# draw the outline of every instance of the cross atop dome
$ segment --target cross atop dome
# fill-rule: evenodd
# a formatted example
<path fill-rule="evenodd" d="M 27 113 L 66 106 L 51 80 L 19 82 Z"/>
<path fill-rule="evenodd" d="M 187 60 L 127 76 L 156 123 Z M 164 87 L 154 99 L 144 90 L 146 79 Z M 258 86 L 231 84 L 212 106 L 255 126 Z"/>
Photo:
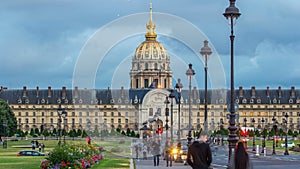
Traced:
<path fill-rule="evenodd" d="M 152 3 L 150 3 L 150 17 L 149 22 L 150 23 L 146 24 L 147 32 L 145 36 L 146 38 L 146 40 L 156 40 L 157 34 L 156 36 L 155 30 L 156 26 L 153 22 L 152 17 Z"/>

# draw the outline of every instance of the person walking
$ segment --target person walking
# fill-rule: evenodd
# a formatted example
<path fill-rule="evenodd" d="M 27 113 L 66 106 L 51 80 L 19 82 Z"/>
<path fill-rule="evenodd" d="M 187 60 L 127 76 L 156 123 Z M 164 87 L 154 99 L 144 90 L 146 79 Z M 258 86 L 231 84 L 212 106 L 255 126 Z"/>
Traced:
<path fill-rule="evenodd" d="M 169 166 L 172 167 L 172 163 L 171 150 L 172 146 L 170 140 L 167 140 L 166 143 L 165 150 L 165 154 L 166 166 L 169 167 Z"/>
<path fill-rule="evenodd" d="M 233 155 L 230 160 L 230 169 L 252 169 L 252 165 L 250 163 L 249 156 L 245 149 L 244 143 L 239 141 L 236 148 L 234 153 L 233 151 Z"/>
<path fill-rule="evenodd" d="M 195 141 L 189 146 L 188 150 L 187 159 L 187 163 L 194 169 L 209 169 L 210 165 L 212 161 L 212 153 L 209 144 L 206 143 L 207 139 L 207 133 L 205 132 L 201 132 L 199 137 L 199 141 Z"/>
<path fill-rule="evenodd" d="M 160 144 L 157 138 L 156 139 L 153 143 L 152 146 L 152 153 L 154 162 L 154 166 L 159 166 L 160 149 Z"/>

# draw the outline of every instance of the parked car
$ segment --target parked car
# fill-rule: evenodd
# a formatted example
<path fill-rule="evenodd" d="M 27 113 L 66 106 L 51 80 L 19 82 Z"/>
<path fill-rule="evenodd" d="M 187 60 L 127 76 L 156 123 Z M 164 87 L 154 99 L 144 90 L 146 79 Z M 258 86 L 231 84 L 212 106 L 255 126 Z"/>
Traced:
<path fill-rule="evenodd" d="M 294 147 L 295 146 L 294 142 L 288 142 L 287 145 L 289 147 Z M 281 143 L 281 147 L 285 147 L 285 143 Z"/>
<path fill-rule="evenodd" d="M 29 150 L 23 150 L 25 151 L 21 151 L 16 155 L 19 156 L 44 156 L 46 155 L 37 151 Z"/>

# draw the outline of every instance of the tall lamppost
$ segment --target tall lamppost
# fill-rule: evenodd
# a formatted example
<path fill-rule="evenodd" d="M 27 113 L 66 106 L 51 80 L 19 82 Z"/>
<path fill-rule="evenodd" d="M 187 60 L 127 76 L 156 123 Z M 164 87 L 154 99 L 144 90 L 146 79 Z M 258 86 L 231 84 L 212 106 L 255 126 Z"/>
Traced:
<path fill-rule="evenodd" d="M 180 137 L 181 133 L 180 127 L 180 120 L 181 122 L 180 117 L 180 112 L 181 114 L 180 110 L 181 106 L 180 108 L 181 100 L 181 90 L 183 87 L 183 85 L 181 83 L 181 79 L 178 79 L 178 81 L 175 86 L 176 90 L 177 88 L 178 98 L 178 143 L 180 143 L 181 135 Z"/>
<path fill-rule="evenodd" d="M 288 148 L 288 143 L 287 145 L 288 141 L 287 139 L 288 129 L 288 118 L 289 116 L 287 112 L 285 115 L 286 120 L 285 118 L 285 122 L 286 127 L 285 142 L 285 150 L 284 155 L 289 155 Z"/>
<path fill-rule="evenodd" d="M 208 129 L 207 122 L 207 102 L 208 104 L 207 99 L 207 77 L 208 65 L 207 67 L 208 56 L 212 54 L 212 52 L 208 45 L 208 41 L 206 40 L 204 40 L 204 47 L 201 48 L 200 53 L 203 57 L 205 65 L 204 69 L 205 71 L 205 88 L 204 99 L 205 97 L 204 104 L 205 102 L 204 109 L 204 130 L 206 133 Z"/>
<path fill-rule="evenodd" d="M 262 149 L 261 153 L 264 153 L 265 144 L 265 140 L 266 136 L 265 133 L 265 128 L 264 123 L 265 121 L 263 117 L 261 121 L 262 121 L 262 133 L 263 137 L 262 142 Z"/>
<path fill-rule="evenodd" d="M 5 122 L 2 123 L 3 127 L 3 138 L 4 136 L 3 141 L 3 149 L 6 149 L 7 147 L 6 133 L 6 129 L 7 123 Z"/>
<path fill-rule="evenodd" d="M 165 126 L 166 130 L 166 143 L 167 145 L 168 135 L 168 124 L 169 110 L 168 105 L 170 102 L 168 98 L 168 96 L 166 96 L 166 100 L 164 102 L 166 106 L 165 110 L 166 122 Z"/>
<path fill-rule="evenodd" d="M 247 124 L 247 118 L 244 118 L 244 122 L 245 132 L 245 136 L 244 137 L 246 138 L 247 137 L 246 132 L 247 134 L 247 128 L 246 130 Z M 246 149 L 247 147 L 247 140 L 245 138 Z"/>
<path fill-rule="evenodd" d="M 230 37 L 231 45 L 231 85 L 230 108 L 230 113 L 229 128 L 228 128 L 230 132 L 229 133 L 229 139 L 228 137 L 229 145 L 229 151 L 228 162 L 229 162 L 232 155 L 232 152 L 238 139 L 237 140 L 237 136 L 235 132 L 237 128 L 235 125 L 235 118 L 234 99 L 234 36 L 233 28 L 236 18 L 237 20 L 240 15 L 239 10 L 235 5 L 235 0 L 229 0 L 230 2 L 230 6 L 226 8 L 225 13 L 222 14 L 229 20 L 231 28 L 231 33 Z"/>
<path fill-rule="evenodd" d="M 65 116 L 66 112 L 64 109 L 63 110 L 60 103 L 59 106 L 57 110 L 59 118 L 58 121 L 59 133 L 58 131 L 59 139 L 58 145 L 60 146 L 61 144 L 61 139 L 62 133 L 61 126 L 62 118 L 60 117 Z"/>
<path fill-rule="evenodd" d="M 253 133 L 254 131 L 253 136 L 253 144 L 252 147 L 253 145 L 252 151 L 253 151 L 257 150 L 255 148 L 255 120 L 253 117 L 252 121 L 254 129 Z"/>
<path fill-rule="evenodd" d="M 195 72 L 192 67 L 192 64 L 189 64 L 189 67 L 187 71 L 186 72 L 187 77 L 188 75 L 189 83 L 189 92 L 188 96 L 189 110 L 189 117 L 188 136 L 187 141 L 188 139 L 188 145 L 190 145 L 192 138 L 192 134 L 191 132 L 192 128 L 191 124 L 192 126 L 191 113 L 191 81 L 194 74 L 195 76 Z"/>
<path fill-rule="evenodd" d="M 274 130 L 273 139 L 273 148 L 272 155 L 275 155 L 276 154 L 275 149 L 275 138 L 277 126 L 276 123 L 276 119 L 274 115 L 272 119 L 273 123 L 273 132 Z"/>
<path fill-rule="evenodd" d="M 171 118 L 171 123 L 170 121 L 171 125 L 170 129 L 171 135 L 171 145 L 173 145 L 173 100 L 175 97 L 174 93 L 173 95 L 173 89 L 169 95 L 170 101 L 171 102 L 170 106 L 171 110 L 170 108 Z"/>
<path fill-rule="evenodd" d="M 66 118 L 67 114 L 65 110 L 63 110 L 62 116 L 64 120 L 64 125 L 63 129 L 64 133 L 63 143 L 66 144 L 65 138 L 66 132 L 65 125 L 66 127 Z"/>

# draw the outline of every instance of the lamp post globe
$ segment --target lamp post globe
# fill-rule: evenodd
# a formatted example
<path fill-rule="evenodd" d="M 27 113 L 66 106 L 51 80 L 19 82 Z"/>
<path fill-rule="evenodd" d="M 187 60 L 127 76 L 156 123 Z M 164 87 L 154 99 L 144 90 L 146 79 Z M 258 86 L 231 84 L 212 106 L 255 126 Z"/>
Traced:
<path fill-rule="evenodd" d="M 229 139 L 228 137 L 229 144 L 229 148 L 228 165 L 232 156 L 232 152 L 234 151 L 235 145 L 238 139 L 236 134 L 235 132 L 237 128 L 235 125 L 235 110 L 233 109 L 234 105 L 234 36 L 235 38 L 233 28 L 235 20 L 241 15 L 238 8 L 235 5 L 235 0 L 229 0 L 230 4 L 225 10 L 225 13 L 223 13 L 224 17 L 229 20 L 231 31 L 230 37 L 231 45 L 231 70 L 231 85 L 230 94 L 231 92 L 230 98 L 231 110 L 230 115 L 229 126 L 228 128 L 230 132 L 229 133 Z"/>
<path fill-rule="evenodd" d="M 204 100 L 204 104 L 205 102 L 204 107 L 204 131 L 206 132 L 208 131 L 207 118 L 207 103 L 208 105 L 207 99 L 208 101 L 207 94 L 207 74 L 208 68 L 207 64 L 208 60 L 208 56 L 212 54 L 212 52 L 209 46 L 208 45 L 208 41 L 206 40 L 204 40 L 204 46 L 201 48 L 200 53 L 203 57 L 204 63 L 205 64 L 204 68 L 205 72 L 205 85 Z"/>

